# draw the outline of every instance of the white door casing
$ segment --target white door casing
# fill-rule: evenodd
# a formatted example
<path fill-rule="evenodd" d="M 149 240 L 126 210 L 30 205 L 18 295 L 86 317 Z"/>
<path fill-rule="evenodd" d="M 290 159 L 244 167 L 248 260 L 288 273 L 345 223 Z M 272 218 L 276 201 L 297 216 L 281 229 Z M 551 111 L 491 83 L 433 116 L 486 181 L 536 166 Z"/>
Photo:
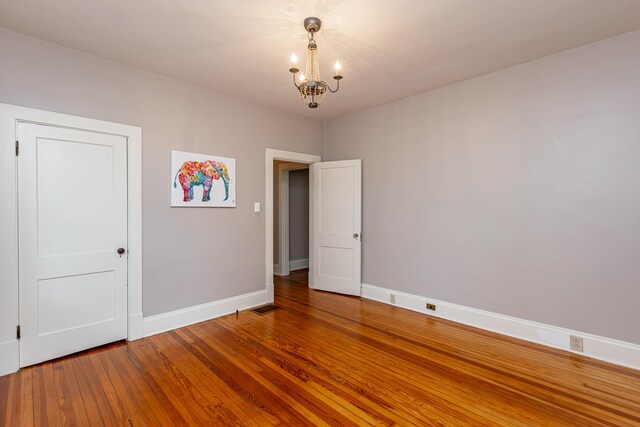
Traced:
<path fill-rule="evenodd" d="M 127 261 L 128 291 L 128 340 L 135 340 L 143 337 L 142 290 L 142 173 L 141 169 L 142 139 L 142 131 L 141 127 L 14 105 L 0 103 L 0 191 L 2 198 L 0 205 L 0 305 L 0 376 L 19 370 L 19 341 L 16 332 L 16 327 L 19 323 L 18 240 L 17 175 L 18 156 L 16 152 L 17 128 L 19 123 L 35 123 L 72 129 L 81 129 L 96 132 L 123 136 L 127 139 L 128 211 L 128 257 Z"/>
<path fill-rule="evenodd" d="M 321 157 L 317 155 L 278 150 L 267 148 L 265 159 L 265 225 L 265 257 L 266 264 L 265 273 L 267 296 L 267 302 L 274 302 L 274 290 L 273 275 L 274 271 L 273 258 L 273 237 L 274 229 L 273 206 L 273 174 L 274 160 L 309 164 L 320 161 Z M 312 240 L 313 235 L 310 229 L 310 251 L 313 246 Z M 311 279 L 311 273 L 313 266 L 310 265 L 309 279 Z M 313 284 L 310 280 L 310 288 Z M 310 204 L 311 202 L 311 192 L 310 194 Z"/>
<path fill-rule="evenodd" d="M 329 162 L 313 163 L 310 175 L 313 181 L 312 221 L 313 244 L 310 256 L 313 260 L 313 281 L 315 289 L 354 295 L 361 295 L 361 159 Z"/>
<path fill-rule="evenodd" d="M 17 135 L 21 145 L 18 160 L 19 274 L 19 313 L 21 330 L 20 351 L 20 366 L 25 366 L 122 339 L 127 338 L 127 254 L 118 255 L 117 248 L 127 248 L 127 140 L 124 136 L 30 123 L 17 123 Z"/>

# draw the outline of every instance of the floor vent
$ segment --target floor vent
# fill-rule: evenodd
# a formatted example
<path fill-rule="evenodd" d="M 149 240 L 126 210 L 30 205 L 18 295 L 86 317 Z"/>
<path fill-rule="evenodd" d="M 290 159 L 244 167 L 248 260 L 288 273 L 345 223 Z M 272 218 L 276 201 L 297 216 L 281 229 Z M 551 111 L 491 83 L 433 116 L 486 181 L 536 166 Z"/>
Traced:
<path fill-rule="evenodd" d="M 264 315 L 268 313 L 272 312 L 281 308 L 281 307 L 278 306 L 273 304 L 268 304 L 263 306 L 252 309 L 251 311 L 259 315 Z"/>

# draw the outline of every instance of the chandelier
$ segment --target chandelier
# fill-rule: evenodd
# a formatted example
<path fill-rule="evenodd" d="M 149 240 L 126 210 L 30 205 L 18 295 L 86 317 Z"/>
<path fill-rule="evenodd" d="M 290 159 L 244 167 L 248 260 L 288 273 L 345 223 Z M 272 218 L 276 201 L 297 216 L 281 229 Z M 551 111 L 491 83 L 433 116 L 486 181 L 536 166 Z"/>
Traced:
<path fill-rule="evenodd" d="M 325 98 L 327 91 L 334 93 L 339 90 L 340 80 L 343 78 L 340 73 L 341 66 L 339 61 L 336 61 L 334 78 L 337 82 L 337 86 L 335 90 L 331 89 L 326 81 L 321 80 L 319 66 L 317 48 L 316 42 L 313 36 L 320 30 L 321 24 L 321 20 L 314 17 L 309 17 L 304 20 L 304 27 L 308 34 L 307 58 L 305 74 L 301 73 L 299 77 L 299 83 L 296 82 L 296 75 L 300 71 L 297 67 L 297 58 L 294 52 L 291 56 L 291 67 L 289 70 L 293 76 L 293 82 L 300 94 L 302 101 L 311 108 L 317 108 Z"/>

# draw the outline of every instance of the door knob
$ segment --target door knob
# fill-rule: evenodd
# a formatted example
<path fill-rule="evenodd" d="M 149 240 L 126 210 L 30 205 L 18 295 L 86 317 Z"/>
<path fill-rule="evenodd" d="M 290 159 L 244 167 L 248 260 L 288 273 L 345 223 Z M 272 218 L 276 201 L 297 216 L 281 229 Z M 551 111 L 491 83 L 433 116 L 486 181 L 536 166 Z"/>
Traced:
<path fill-rule="evenodd" d="M 358 239 L 359 235 L 358 233 L 354 233 L 353 236 L 354 239 Z"/>
<path fill-rule="evenodd" d="M 123 255 L 125 253 L 125 249 L 124 248 L 121 248 L 117 249 L 117 252 L 119 255 Z"/>

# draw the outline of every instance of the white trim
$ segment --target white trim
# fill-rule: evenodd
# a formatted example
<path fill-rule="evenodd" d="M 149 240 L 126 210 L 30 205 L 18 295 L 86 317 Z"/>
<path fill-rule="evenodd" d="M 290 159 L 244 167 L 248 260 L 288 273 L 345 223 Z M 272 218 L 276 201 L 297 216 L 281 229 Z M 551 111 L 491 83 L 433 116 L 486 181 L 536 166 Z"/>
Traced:
<path fill-rule="evenodd" d="M 289 190 L 289 170 L 283 170 L 281 164 L 278 169 L 279 183 L 278 189 L 279 195 L 278 199 L 279 203 L 278 217 L 279 227 L 279 237 L 278 241 L 279 257 L 278 270 L 273 273 L 283 276 L 289 275 Z"/>
<path fill-rule="evenodd" d="M 308 268 L 309 266 L 309 258 L 306 258 L 302 259 L 290 260 L 290 271 L 293 271 Z"/>
<path fill-rule="evenodd" d="M 0 376 L 6 375 L 16 371 L 17 370 L 16 366 L 19 352 L 18 345 L 18 341 L 14 339 L 15 340 L 0 343 Z"/>
<path fill-rule="evenodd" d="M 402 292 L 362 283 L 362 297 L 430 315 L 533 342 L 620 365 L 640 370 L 640 345 L 635 344 L 568 329 L 495 313 Z M 569 349 L 569 335 L 576 335 L 583 338 L 584 352 L 577 352 Z M 437 311 L 426 310 L 426 302 L 436 305 Z M 390 304 L 390 294 L 396 294 L 396 304 Z"/>
<path fill-rule="evenodd" d="M 131 341 L 143 338 L 144 337 L 143 320 L 144 322 L 143 313 L 136 314 L 129 314 L 128 332 L 128 336 L 127 340 Z"/>
<path fill-rule="evenodd" d="M 143 337 L 142 286 L 142 160 L 142 129 L 138 127 L 129 127 L 128 140 L 128 244 L 127 252 L 128 278 L 128 341 L 136 340 Z"/>
<path fill-rule="evenodd" d="M 266 290 L 258 291 L 224 299 L 169 312 L 144 318 L 144 336 L 146 337 L 201 322 L 232 313 L 238 310 L 243 310 L 265 304 L 267 295 Z"/>
<path fill-rule="evenodd" d="M 0 192 L 3 196 L 3 202 L 0 206 L 0 254 L 0 293 L 3 297 L 0 301 L 0 342 L 13 342 L 18 321 L 18 279 L 17 190 L 15 145 L 16 135 L 16 123 L 19 121 L 101 132 L 127 137 L 128 176 L 128 340 L 142 338 L 142 256 L 141 179 L 141 128 L 138 127 L 0 103 Z M 0 367 L 6 370 L 9 365 L 12 373 L 19 368 L 18 349 L 13 353 L 3 350 L 0 354 Z"/>
<path fill-rule="evenodd" d="M 281 163 L 278 168 L 279 186 L 278 184 L 279 196 L 279 239 L 278 243 L 279 251 L 279 270 L 274 270 L 275 275 L 288 276 L 292 268 L 290 268 L 290 226 L 289 208 L 290 198 L 289 173 L 293 170 L 309 170 L 309 164 L 291 163 Z"/>
<path fill-rule="evenodd" d="M 268 303 L 272 303 L 274 300 L 274 285 L 272 282 L 271 284 L 267 284 L 266 289 L 266 299 Z"/>
<path fill-rule="evenodd" d="M 273 270 L 275 275 L 281 276 L 281 268 L 279 263 L 274 263 L 273 266 Z"/>
<path fill-rule="evenodd" d="M 265 277 L 265 281 L 267 293 L 267 302 L 272 302 L 274 297 L 273 292 L 273 234 L 274 230 L 273 221 L 273 164 L 274 160 L 281 160 L 291 162 L 310 164 L 321 161 L 321 156 L 301 153 L 278 150 L 266 148 L 265 165 L 265 235 L 266 247 L 265 262 L 266 266 Z M 310 204 L 312 197 L 312 193 L 310 193 Z M 310 249 L 312 244 L 310 240 Z"/>

